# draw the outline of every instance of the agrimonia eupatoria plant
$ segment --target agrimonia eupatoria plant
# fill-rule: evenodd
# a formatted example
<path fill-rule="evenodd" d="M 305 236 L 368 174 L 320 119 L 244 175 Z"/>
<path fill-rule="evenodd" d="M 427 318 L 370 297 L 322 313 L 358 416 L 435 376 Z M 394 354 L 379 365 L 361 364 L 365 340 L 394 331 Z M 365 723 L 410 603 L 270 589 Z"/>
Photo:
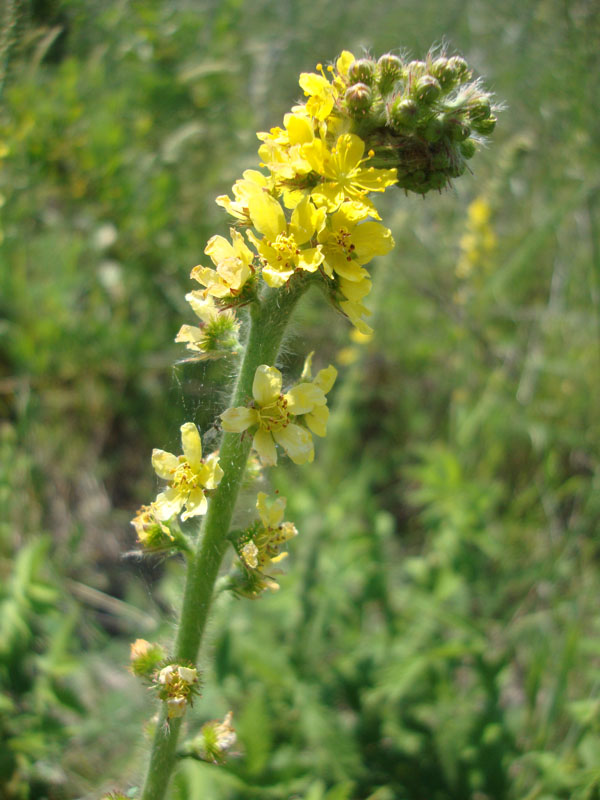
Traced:
<path fill-rule="evenodd" d="M 193 358 L 206 359 L 242 353 L 231 399 L 217 421 L 223 431 L 218 451 L 204 454 L 200 430 L 189 420 L 181 426 L 181 455 L 154 449 L 151 464 L 165 485 L 153 502 L 139 510 L 133 522 L 141 548 L 148 553 L 184 553 L 188 571 L 176 640 L 170 655 L 159 646 L 138 639 L 132 646 L 132 672 L 150 683 L 161 703 L 142 800 L 163 799 L 177 756 L 187 755 L 221 763 L 236 740 L 231 716 L 208 723 L 188 742 L 177 744 L 183 718 L 201 686 L 196 665 L 216 580 L 226 551 L 233 546 L 236 565 L 226 580 L 230 591 L 249 599 L 277 589 L 276 566 L 286 555 L 284 547 L 299 532 L 285 517 L 285 499 L 258 492 L 256 520 L 243 531 L 229 531 L 235 504 L 251 450 L 256 452 L 255 469 L 274 467 L 283 453 L 297 464 L 310 464 L 316 455 L 314 437 L 325 437 L 329 412 L 326 398 L 338 375 L 334 366 L 322 366 L 313 374 L 314 353 L 308 354 L 300 380 L 288 386 L 275 364 L 286 325 L 300 297 L 314 284 L 361 333 L 370 333 L 364 301 L 372 286 L 367 262 L 393 249 L 392 233 L 381 222 L 371 196 L 394 186 L 422 194 L 443 188 L 465 171 L 480 142 L 495 127 L 494 104 L 461 57 L 431 52 L 424 61 L 405 61 L 394 54 L 358 59 L 344 51 L 333 65 L 299 76 L 305 100 L 284 117 L 283 126 L 258 135 L 262 171 L 249 169 L 234 183 L 231 196 L 219 196 L 216 201 L 231 217 L 230 237 L 212 236 L 204 250 L 213 265 L 197 265 L 190 275 L 197 285 L 186 297 L 199 320 L 196 325 L 183 324 L 175 340 L 186 344 Z M 183 531 L 178 521 L 198 520 L 196 538 Z M 239 344 L 241 317 L 246 319 L 244 344 Z"/>

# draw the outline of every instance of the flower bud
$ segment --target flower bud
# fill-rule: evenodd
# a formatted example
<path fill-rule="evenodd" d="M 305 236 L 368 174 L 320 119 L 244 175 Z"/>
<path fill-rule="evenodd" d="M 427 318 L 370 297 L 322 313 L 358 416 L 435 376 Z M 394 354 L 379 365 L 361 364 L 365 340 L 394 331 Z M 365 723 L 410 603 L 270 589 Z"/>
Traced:
<path fill-rule="evenodd" d="M 390 115 L 392 123 L 396 128 L 406 128 L 411 129 L 415 127 L 418 115 L 418 104 L 413 100 L 408 98 L 404 99 L 398 98 L 392 104 L 390 111 Z"/>
<path fill-rule="evenodd" d="M 425 62 L 420 60 L 414 60 L 409 62 L 407 66 L 407 71 L 413 79 L 417 78 L 425 74 L 427 70 L 427 66 Z"/>
<path fill-rule="evenodd" d="M 160 645 L 149 642 L 143 639 L 137 639 L 130 647 L 131 672 L 138 677 L 149 677 L 157 668 L 161 661 L 165 659 L 166 654 L 164 650 Z"/>
<path fill-rule="evenodd" d="M 447 117 L 445 121 L 445 131 L 452 141 L 461 142 L 468 138 L 471 132 L 470 126 L 459 117 L 454 116 L 450 117 Z"/>
<path fill-rule="evenodd" d="M 232 724 L 233 712 L 229 711 L 222 722 L 215 720 L 205 723 L 202 727 L 200 734 L 184 746 L 184 753 L 216 764 L 224 763 L 228 754 L 237 741 L 237 735 Z"/>
<path fill-rule="evenodd" d="M 415 97 L 422 102 L 428 104 L 432 103 L 440 97 L 442 89 L 439 82 L 432 75 L 422 75 L 415 83 L 412 91 Z"/>
<path fill-rule="evenodd" d="M 485 136 L 491 134 L 495 128 L 497 120 L 497 117 L 491 116 L 487 118 L 473 123 L 473 129 L 478 133 Z"/>
<path fill-rule="evenodd" d="M 382 94 L 386 94 L 393 89 L 394 86 L 403 76 L 404 71 L 403 64 L 400 58 L 394 55 L 388 53 L 381 56 L 377 63 L 377 69 L 379 77 L 379 89 Z"/>
<path fill-rule="evenodd" d="M 471 76 L 471 72 L 468 67 L 467 62 L 460 56 L 452 56 L 448 62 L 448 66 L 454 73 L 458 81 L 469 80 Z"/>
<path fill-rule="evenodd" d="M 355 60 L 351 65 L 348 72 L 349 78 L 352 84 L 359 83 L 363 83 L 370 86 L 374 80 L 375 74 L 375 63 L 373 60 L 364 58 Z"/>
<path fill-rule="evenodd" d="M 436 78 L 440 84 L 443 90 L 448 90 L 454 87 L 459 81 L 458 70 L 456 64 L 451 64 L 448 58 L 442 56 L 435 59 L 430 66 L 430 74 Z"/>
<path fill-rule="evenodd" d="M 370 88 L 364 83 L 357 83 L 348 88 L 345 94 L 345 99 L 347 107 L 352 114 L 363 113 L 370 107 L 372 100 L 372 93 Z"/>
<path fill-rule="evenodd" d="M 478 97 L 471 102 L 468 107 L 468 112 L 470 120 L 473 122 L 484 120 L 492 116 L 490 102 L 488 96 L 483 95 Z"/>
<path fill-rule="evenodd" d="M 442 137 L 445 131 L 444 120 L 440 115 L 430 118 L 422 130 L 422 134 L 427 141 L 431 143 L 439 141 Z"/>
<path fill-rule="evenodd" d="M 472 139 L 468 139 L 460 143 L 460 151 L 464 159 L 468 159 L 472 158 L 476 151 L 476 145 Z"/>

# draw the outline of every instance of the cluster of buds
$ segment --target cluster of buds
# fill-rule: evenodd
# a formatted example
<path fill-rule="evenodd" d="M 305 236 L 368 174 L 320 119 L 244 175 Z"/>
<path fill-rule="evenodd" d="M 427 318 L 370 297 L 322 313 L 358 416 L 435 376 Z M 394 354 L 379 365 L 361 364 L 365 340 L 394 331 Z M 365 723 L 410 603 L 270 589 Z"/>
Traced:
<path fill-rule="evenodd" d="M 167 714 L 169 718 L 178 718 L 184 716 L 187 705 L 193 705 L 193 696 L 199 693 L 199 685 L 197 669 L 175 664 L 169 664 L 158 672 L 156 682 L 159 698 L 167 703 Z"/>
<path fill-rule="evenodd" d="M 237 741 L 237 735 L 232 723 L 234 713 L 229 710 L 222 722 L 218 720 L 209 721 L 203 725 L 198 736 L 186 743 L 183 749 L 184 755 L 217 764 L 223 764 Z"/>
<path fill-rule="evenodd" d="M 371 162 L 377 166 L 394 167 L 398 170 L 398 186 L 421 194 L 447 186 L 450 180 L 464 174 L 467 160 L 475 154 L 477 141 L 493 132 L 496 123 L 495 110 L 490 94 L 483 90 L 479 81 L 472 79 L 472 73 L 463 57 L 430 53 L 425 60 L 404 61 L 398 56 L 388 53 L 376 60 L 369 58 L 356 59 L 351 65 L 346 76 L 347 86 L 339 112 L 352 118 L 355 132 L 368 142 L 375 155 Z"/>
<path fill-rule="evenodd" d="M 179 528 L 175 516 L 165 522 L 160 519 L 154 502 L 149 505 L 141 505 L 131 523 L 135 529 L 138 541 L 144 552 L 151 554 L 172 553 L 176 551 L 189 551 L 190 547 L 186 538 Z"/>
<path fill-rule="evenodd" d="M 143 639 L 138 639 L 130 645 L 130 668 L 132 673 L 136 676 L 142 678 L 151 678 L 156 672 L 160 664 L 165 662 L 166 654 L 162 646 L 156 643 L 151 643 Z"/>
<path fill-rule="evenodd" d="M 260 518 L 242 532 L 231 536 L 243 570 L 232 578 L 231 588 L 235 594 L 253 599 L 257 597 L 266 589 L 276 590 L 280 587 L 273 578 L 264 572 L 273 565 L 279 563 L 287 557 L 287 551 L 281 552 L 281 547 L 288 541 L 296 536 L 298 532 L 294 524 L 283 520 L 286 499 L 282 497 L 270 498 L 264 492 L 258 492 L 256 506 Z"/>
<path fill-rule="evenodd" d="M 200 321 L 196 327 L 186 324 L 182 325 L 174 341 L 186 344 L 187 349 L 194 354 L 189 360 L 198 361 L 218 358 L 236 352 L 239 345 L 238 333 L 240 324 L 232 310 L 218 307 L 211 295 L 204 296 L 199 290 L 193 290 L 186 295 L 186 299 Z"/>

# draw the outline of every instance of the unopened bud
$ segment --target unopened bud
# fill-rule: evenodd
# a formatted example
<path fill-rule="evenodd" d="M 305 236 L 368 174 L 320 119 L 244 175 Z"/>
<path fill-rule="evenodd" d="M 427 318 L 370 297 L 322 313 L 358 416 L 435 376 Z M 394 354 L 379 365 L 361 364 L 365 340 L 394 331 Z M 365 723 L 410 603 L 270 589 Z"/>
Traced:
<path fill-rule="evenodd" d="M 469 125 L 461 119 L 457 117 L 448 117 L 445 122 L 445 129 L 451 140 L 457 142 L 461 142 L 467 139 L 471 133 L 471 129 Z"/>
<path fill-rule="evenodd" d="M 471 76 L 471 72 L 468 67 L 467 62 L 460 56 L 452 56 L 448 62 L 448 67 L 453 71 L 456 76 L 458 81 L 469 80 Z"/>
<path fill-rule="evenodd" d="M 137 639 L 130 647 L 131 672 L 138 677 L 148 677 L 155 671 L 158 666 L 165 658 L 166 654 L 164 650 L 160 645 L 149 642 L 143 639 Z"/>
<path fill-rule="evenodd" d="M 442 89 L 437 79 L 431 75 L 422 75 L 415 83 L 413 87 L 413 94 L 422 102 L 428 104 L 432 103 L 440 97 Z"/>
<path fill-rule="evenodd" d="M 403 64 L 400 58 L 392 54 L 388 53 L 381 56 L 377 63 L 377 67 L 379 79 L 379 88 L 382 94 L 386 94 L 391 91 L 397 81 L 403 77 Z"/>
<path fill-rule="evenodd" d="M 469 117 L 472 122 L 488 119 L 491 115 L 491 106 L 489 100 L 486 96 L 479 97 L 469 104 L 468 109 Z"/>
<path fill-rule="evenodd" d="M 364 58 L 355 60 L 350 66 L 348 75 L 351 83 L 363 83 L 370 86 L 374 80 L 375 72 L 375 63 L 373 60 Z"/>
<path fill-rule="evenodd" d="M 414 60 L 409 62 L 407 66 L 407 71 L 412 77 L 414 79 L 419 77 L 425 73 L 427 69 L 427 66 L 425 62 L 420 60 Z"/>
<path fill-rule="evenodd" d="M 412 129 L 416 123 L 418 115 L 418 105 L 414 100 L 406 98 L 407 99 L 398 99 L 393 102 L 390 111 L 390 115 L 393 125 L 398 128 L 408 128 Z"/>
<path fill-rule="evenodd" d="M 233 714 L 230 710 L 226 715 L 223 721 L 214 720 L 204 724 L 199 735 L 184 746 L 184 753 L 218 764 L 224 763 L 228 754 L 237 742 L 237 736 L 232 723 Z"/>
<path fill-rule="evenodd" d="M 482 135 L 488 135 L 492 133 L 496 126 L 497 118 L 493 116 L 487 118 L 473 123 L 473 127 L 476 132 Z"/>
<path fill-rule="evenodd" d="M 464 159 L 468 159 L 472 158 L 476 151 L 476 145 L 472 139 L 468 139 L 460 143 L 460 151 Z"/>
<path fill-rule="evenodd" d="M 364 83 L 357 83 L 348 88 L 345 94 L 345 99 L 348 109 L 353 113 L 363 112 L 367 110 L 371 104 L 372 100 L 372 96 L 371 89 Z"/>

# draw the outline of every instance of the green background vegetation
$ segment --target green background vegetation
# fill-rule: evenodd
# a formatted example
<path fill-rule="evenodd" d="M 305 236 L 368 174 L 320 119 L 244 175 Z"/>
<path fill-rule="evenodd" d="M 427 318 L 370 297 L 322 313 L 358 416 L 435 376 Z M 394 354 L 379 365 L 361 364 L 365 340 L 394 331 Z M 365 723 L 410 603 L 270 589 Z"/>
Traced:
<path fill-rule="evenodd" d="M 415 58 L 444 38 L 467 58 L 506 107 L 492 141 L 452 191 L 421 198 L 390 190 L 379 206 L 396 239 L 396 250 L 375 267 L 375 337 L 368 343 L 353 342 L 348 324 L 316 296 L 305 299 L 280 364 L 296 375 L 307 349 L 316 349 L 318 364 L 341 363 L 330 433 L 311 468 L 286 467 L 271 475 L 299 529 L 278 592 L 254 602 L 218 597 L 203 659 L 205 691 L 189 716 L 190 731 L 233 708 L 242 754 L 221 768 L 186 759 L 171 789 L 174 800 L 367 800 L 597 800 L 600 796 L 600 649 L 598 524 L 600 520 L 600 91 L 600 9 L 593 0 L 406 0 L 379 4 L 362 0 L 220 0 L 156 2 L 32 0 L 5 4 L 1 113 L 0 380 L 0 796 L 4 800 L 62 800 L 133 787 L 142 775 L 145 724 L 152 712 L 148 692 L 127 673 L 128 643 L 139 636 L 169 642 L 182 581 L 179 562 L 138 559 L 130 519 L 158 488 L 148 460 L 153 445 L 177 451 L 179 424 L 192 418 L 205 431 L 224 404 L 230 366 L 173 363 L 185 354 L 172 342 L 180 323 L 194 321 L 183 296 L 209 236 L 227 231 L 227 220 L 213 202 L 245 168 L 257 165 L 255 132 L 277 124 L 299 94 L 297 76 L 341 52 L 408 50 Z M 250 493 L 239 504 L 242 521 L 253 506 Z"/>

